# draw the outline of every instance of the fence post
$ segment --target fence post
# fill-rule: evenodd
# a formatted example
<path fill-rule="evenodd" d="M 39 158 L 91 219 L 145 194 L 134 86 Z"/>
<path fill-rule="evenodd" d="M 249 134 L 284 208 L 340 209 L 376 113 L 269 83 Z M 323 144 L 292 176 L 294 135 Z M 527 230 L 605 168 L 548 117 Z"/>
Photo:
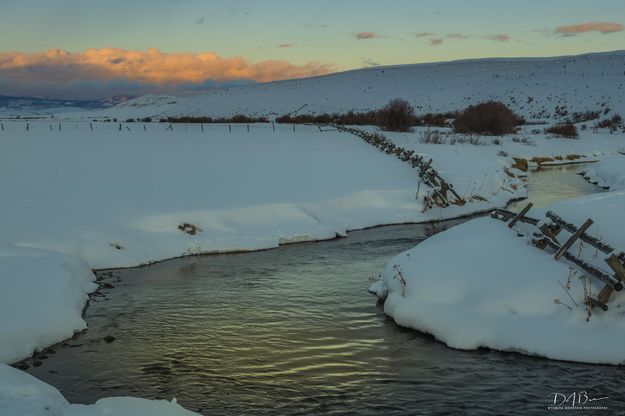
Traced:
<path fill-rule="evenodd" d="M 229 127 L 229 132 L 232 132 L 232 129 L 230 123 L 228 127 Z"/>
<path fill-rule="evenodd" d="M 5 124 L 1 123 L 0 122 L 2 131 L 4 131 L 4 125 Z"/>
<path fill-rule="evenodd" d="M 274 133 L 275 131 L 275 123 L 272 123 L 272 129 Z"/>
<path fill-rule="evenodd" d="M 204 128 L 202 123 L 201 126 L 201 131 L 204 132 Z"/>
<path fill-rule="evenodd" d="M 62 129 L 61 124 L 61 122 L 59 122 L 59 126 L 57 127 L 59 127 L 59 131 L 63 130 Z"/>
<path fill-rule="evenodd" d="M 93 130 L 93 125 L 90 121 L 90 128 L 92 132 Z"/>
<path fill-rule="evenodd" d="M 26 129 L 28 132 L 29 128 L 29 123 L 27 123 L 26 125 Z"/>
<path fill-rule="evenodd" d="M 143 125 L 144 131 L 147 131 L 146 125 L 145 124 Z"/>

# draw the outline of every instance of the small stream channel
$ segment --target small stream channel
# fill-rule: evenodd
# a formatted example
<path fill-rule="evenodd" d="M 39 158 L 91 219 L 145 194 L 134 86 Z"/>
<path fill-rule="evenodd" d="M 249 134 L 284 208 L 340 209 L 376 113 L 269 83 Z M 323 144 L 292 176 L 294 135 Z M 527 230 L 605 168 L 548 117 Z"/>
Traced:
<path fill-rule="evenodd" d="M 596 366 L 554 361 L 488 350 L 454 351 L 425 334 L 399 327 L 384 315 L 382 306 L 367 291 L 368 279 L 377 275 L 391 257 L 464 220 L 436 224 L 391 226 L 353 232 L 346 238 L 327 242 L 290 245 L 263 252 L 177 259 L 143 268 L 101 274 L 114 287 L 103 290 L 104 297 L 94 299 L 86 312 L 89 330 L 66 343 L 29 373 L 59 388 L 71 403 L 92 403 L 102 397 L 131 395 L 149 398 L 177 398 L 181 405 L 207 415 L 309 415 L 313 414 L 394 415 L 468 415 L 501 414 L 520 415 L 545 414 L 553 392 L 587 391 L 615 398 L 623 393 L 623 371 L 620 367 Z M 559 200 L 600 191 L 575 174 L 577 166 L 544 169 L 530 175 L 529 197 L 538 207 Z M 609 400 L 610 412 L 625 408 L 617 401 Z M 110 344 L 104 340 L 105 336 L 116 337 Z"/>

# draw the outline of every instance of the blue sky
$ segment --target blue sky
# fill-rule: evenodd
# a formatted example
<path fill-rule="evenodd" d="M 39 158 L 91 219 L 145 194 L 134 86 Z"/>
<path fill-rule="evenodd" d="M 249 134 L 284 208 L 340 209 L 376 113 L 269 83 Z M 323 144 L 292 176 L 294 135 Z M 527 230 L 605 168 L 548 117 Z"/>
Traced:
<path fill-rule="evenodd" d="M 242 57 L 247 64 L 277 60 L 300 66 L 315 62 L 326 66 L 308 71 L 312 73 L 349 69 L 378 64 L 382 65 L 497 56 L 548 56 L 625 49 L 625 5 L 622 0 L 571 1 L 559 0 L 500 1 L 488 0 L 461 1 L 455 0 L 424 1 L 394 0 L 311 0 L 305 1 L 253 0 L 98 0 L 3 0 L 0 4 L 0 52 L 14 51 L 26 55 L 58 48 L 73 54 L 90 49 L 114 48 L 140 51 L 155 48 L 166 54 L 211 52 L 221 58 Z M 285 77 L 306 75 L 308 72 L 286 71 Z M 562 26 L 571 28 L 556 32 Z"/>

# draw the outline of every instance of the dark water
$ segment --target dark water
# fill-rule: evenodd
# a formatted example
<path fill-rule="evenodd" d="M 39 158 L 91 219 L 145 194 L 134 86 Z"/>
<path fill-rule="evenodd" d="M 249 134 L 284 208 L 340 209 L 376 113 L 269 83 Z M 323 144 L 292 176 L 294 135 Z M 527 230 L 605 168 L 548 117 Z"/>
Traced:
<path fill-rule="evenodd" d="M 70 402 L 91 403 L 102 397 L 130 395 L 151 398 L 177 398 L 181 405 L 208 415 L 466 415 L 545 415 L 554 394 L 586 390 L 592 395 L 611 397 L 600 403 L 610 408 L 596 414 L 618 414 L 624 412 L 624 371 L 621 367 L 597 366 L 552 361 L 489 350 L 467 351 L 452 350 L 427 335 L 398 327 L 384 315 L 382 307 L 367 291 L 368 279 L 377 275 L 392 256 L 415 245 L 433 233 L 454 225 L 459 221 L 435 225 L 392 226 L 351 233 L 347 239 L 294 245 L 257 253 L 177 259 L 146 268 L 114 272 L 104 278 L 116 287 L 101 291 L 107 297 L 94 299 L 87 311 L 88 332 L 69 341 L 30 373 L 59 388 Z M 108 334 L 117 338 L 110 344 L 103 340 Z"/>

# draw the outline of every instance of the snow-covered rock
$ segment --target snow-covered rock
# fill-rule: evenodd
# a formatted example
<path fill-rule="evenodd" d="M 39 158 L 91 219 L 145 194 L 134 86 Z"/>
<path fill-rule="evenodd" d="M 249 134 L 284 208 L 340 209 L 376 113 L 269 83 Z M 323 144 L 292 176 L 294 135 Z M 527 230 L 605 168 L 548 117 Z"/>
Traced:
<path fill-rule="evenodd" d="M 554 261 L 553 256 L 534 247 L 497 219 L 481 218 L 460 225 L 434 236 L 390 261 L 381 275 L 382 279 L 371 286 L 370 291 L 385 299 L 384 311 L 400 325 L 429 333 L 452 348 L 467 349 L 487 347 L 503 351 L 514 351 L 555 359 L 594 363 L 625 364 L 625 319 L 625 296 L 620 291 L 610 300 L 608 312 L 594 311 L 588 322 L 583 300 L 583 284 L 578 275 L 571 277 L 569 293 L 561 286 L 568 284 L 571 271 L 566 263 Z M 580 223 L 589 216 L 596 220 L 591 232 L 600 234 L 603 240 L 617 247 L 625 247 L 625 235 L 615 225 L 625 210 L 625 192 L 612 192 L 557 203 L 551 208 L 571 222 Z M 594 279 L 586 281 L 593 294 L 598 293 L 602 285 Z M 533 216 L 545 213 L 535 209 Z M 590 256 L 596 250 L 585 248 Z"/>

